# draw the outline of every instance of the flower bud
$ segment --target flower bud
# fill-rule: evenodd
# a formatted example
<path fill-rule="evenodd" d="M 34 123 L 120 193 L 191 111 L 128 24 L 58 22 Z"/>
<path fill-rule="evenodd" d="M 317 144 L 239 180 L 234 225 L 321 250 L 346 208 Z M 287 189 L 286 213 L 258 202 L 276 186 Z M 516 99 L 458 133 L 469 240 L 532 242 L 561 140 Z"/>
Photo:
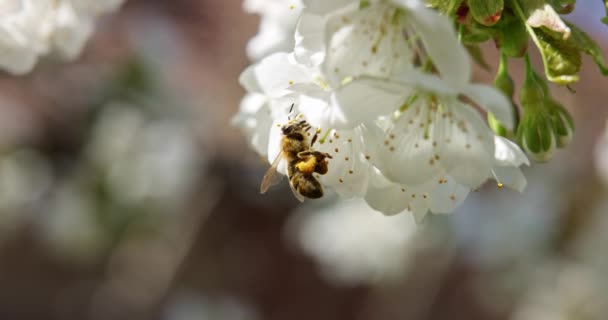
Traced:
<path fill-rule="evenodd" d="M 547 111 L 546 100 L 548 88 L 544 82 L 534 71 L 531 65 L 528 55 L 525 56 L 526 67 L 526 75 L 520 95 L 520 100 L 524 113 L 520 123 L 517 129 L 517 141 L 525 152 L 533 159 L 540 162 L 544 162 L 550 160 L 556 147 L 556 137 L 551 114 Z"/>
<path fill-rule="evenodd" d="M 539 162 L 545 162 L 551 159 L 556 147 L 556 140 L 555 131 L 553 125 L 552 117 L 547 113 L 542 110 L 537 110 L 534 112 L 526 112 L 522 118 L 517 130 L 517 140 L 519 144 L 529 157 Z"/>
<path fill-rule="evenodd" d="M 514 93 L 514 82 L 508 73 L 507 64 L 507 56 L 502 52 L 499 67 L 494 83 L 495 87 L 505 95 L 510 102 L 515 121 L 514 128 L 516 128 L 519 120 L 519 115 L 516 107 L 512 100 Z M 496 119 L 492 113 L 488 113 L 488 123 L 490 127 L 496 134 L 505 137 L 509 137 L 513 133 L 506 129 L 502 123 L 497 119 Z"/>
<path fill-rule="evenodd" d="M 525 56 L 526 68 L 526 75 L 520 94 L 520 102 L 526 113 L 533 111 L 543 110 L 544 106 L 544 103 L 548 90 L 546 83 L 538 76 L 531 65 L 528 55 Z"/>
<path fill-rule="evenodd" d="M 490 127 L 495 134 L 503 137 L 507 137 L 509 136 L 509 132 L 499 120 L 490 112 L 488 112 L 487 117 L 489 127 Z"/>
<path fill-rule="evenodd" d="M 529 41 L 529 36 L 525 26 L 525 22 L 512 15 L 509 15 L 504 17 L 499 25 L 500 31 L 497 36 L 497 46 L 500 47 L 502 53 L 503 53 L 510 57 L 521 57 L 526 53 Z"/>
<path fill-rule="evenodd" d="M 571 142 L 573 136 L 574 128 L 574 123 L 572 118 L 568 111 L 560 104 L 556 101 L 549 97 L 546 102 L 549 108 L 549 113 L 552 119 L 557 141 L 557 145 L 560 149 L 566 146 Z"/>
<path fill-rule="evenodd" d="M 468 3 L 470 11 L 473 17 L 477 22 L 486 26 L 491 26 L 495 24 L 500 20 L 504 6 L 503 0 L 495 0 L 491 1 L 483 0 L 469 0 Z"/>

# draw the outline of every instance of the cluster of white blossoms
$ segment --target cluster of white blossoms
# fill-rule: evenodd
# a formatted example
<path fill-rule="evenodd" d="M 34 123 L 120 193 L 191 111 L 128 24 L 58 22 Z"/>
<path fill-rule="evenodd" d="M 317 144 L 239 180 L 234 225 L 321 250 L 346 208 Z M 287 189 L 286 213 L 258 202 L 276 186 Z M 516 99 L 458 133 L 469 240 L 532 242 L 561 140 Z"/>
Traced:
<path fill-rule="evenodd" d="M 86 41 L 91 35 L 96 18 L 102 14 L 114 10 L 120 6 L 124 0 L 2 0 L 0 4 L 0 49 L 2 53 L 0 57 L 0 68 L 13 74 L 23 74 L 31 71 L 40 56 L 55 54 L 65 59 L 73 59 L 80 53 Z"/>
<path fill-rule="evenodd" d="M 394 214 L 408 210 L 421 219 L 427 212 L 448 213 L 463 202 L 469 192 L 479 187 L 489 178 L 495 179 L 499 186 L 508 186 L 521 191 L 527 182 L 518 167 L 529 162 L 517 145 L 504 138 L 495 135 L 483 119 L 480 108 L 490 112 L 508 128 L 512 129 L 515 123 L 509 100 L 491 86 L 471 83 L 471 64 L 467 51 L 459 42 L 450 19 L 429 8 L 420 0 L 336 0 L 332 1 L 302 0 L 302 2 L 281 1 L 282 5 L 296 13 L 297 27 L 293 35 L 295 42 L 290 52 L 274 52 L 247 68 L 239 78 L 247 93 L 233 122 L 248 135 L 254 149 L 272 162 L 279 152 L 282 135 L 280 127 L 291 119 L 307 120 L 321 134 L 313 149 L 331 154 L 328 174 L 317 176 L 323 186 L 346 198 L 363 198 L 373 208 L 386 214 Z"/>

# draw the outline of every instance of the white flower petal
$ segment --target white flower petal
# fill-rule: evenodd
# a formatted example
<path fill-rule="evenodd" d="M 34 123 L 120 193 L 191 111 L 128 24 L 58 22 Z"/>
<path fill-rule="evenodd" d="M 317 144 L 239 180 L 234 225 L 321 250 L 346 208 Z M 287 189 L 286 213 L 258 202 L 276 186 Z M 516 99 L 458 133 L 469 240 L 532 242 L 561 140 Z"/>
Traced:
<path fill-rule="evenodd" d="M 462 93 L 494 115 L 507 129 L 513 129 L 514 125 L 514 119 L 512 107 L 508 99 L 499 91 L 495 88 L 487 85 L 471 84 L 462 87 Z"/>
<path fill-rule="evenodd" d="M 498 183 L 502 183 L 502 184 L 520 192 L 524 190 L 527 184 L 527 180 L 520 169 L 516 167 L 504 166 L 495 166 L 492 170 L 493 175 L 496 179 Z"/>
<path fill-rule="evenodd" d="M 528 158 L 518 145 L 507 139 L 499 136 L 495 136 L 494 140 L 495 146 L 495 152 L 494 156 L 496 165 L 505 166 L 511 166 L 518 167 L 523 164 L 530 165 Z"/>
<path fill-rule="evenodd" d="M 458 183 L 451 177 L 447 176 L 440 179 L 440 183 L 437 183 L 433 189 L 428 194 L 428 203 L 430 210 L 434 213 L 449 213 L 462 204 L 471 190 L 467 187 Z"/>
<path fill-rule="evenodd" d="M 362 197 L 366 192 L 368 185 L 372 168 L 370 163 L 363 154 L 364 144 L 360 129 L 338 131 L 332 130 L 323 143 L 312 146 L 317 150 L 330 154 L 333 158 L 329 160 L 329 169 L 327 174 L 320 176 L 320 181 L 325 185 L 329 186 L 341 196 L 345 198 L 356 197 Z"/>
<path fill-rule="evenodd" d="M 344 128 L 351 128 L 360 124 L 382 116 L 390 114 L 398 109 L 404 102 L 410 91 L 409 88 L 400 86 L 389 82 L 364 78 L 352 81 L 339 89 L 333 97 L 331 105 L 333 116 L 331 121 L 328 123 L 330 127 L 339 129 Z"/>
<path fill-rule="evenodd" d="M 392 79 L 402 83 L 407 86 L 415 88 L 421 91 L 430 92 L 439 95 L 458 95 L 458 91 L 449 85 L 442 79 L 436 75 L 413 69 L 400 74 L 392 76 Z"/>
<path fill-rule="evenodd" d="M 352 11 L 333 16 L 327 23 L 326 56 L 323 67 L 330 83 L 339 84 L 344 78 L 365 75 L 386 78 L 391 74 L 399 74 L 411 68 L 412 54 L 403 32 L 404 26 L 399 22 L 394 22 L 392 18 L 398 10 L 396 7 L 380 3 L 361 9 L 353 6 Z"/>
<path fill-rule="evenodd" d="M 329 101 L 328 93 L 321 91 L 311 91 L 300 95 L 298 106 L 299 110 L 313 127 L 322 128 L 332 128 L 329 124 L 330 122 L 335 121 L 334 117 L 341 117 L 341 121 L 344 121 L 343 116 L 333 113 L 333 109 L 329 107 Z"/>
<path fill-rule="evenodd" d="M 302 0 L 305 6 L 307 11 L 318 14 L 327 14 L 350 5 L 357 4 L 358 6 L 358 0 L 333 0 L 329 1 L 325 0 Z"/>
<path fill-rule="evenodd" d="M 469 106 L 455 101 L 448 102 L 442 105 L 446 110 L 437 114 L 435 126 L 437 129 L 434 137 L 441 163 L 448 173 L 454 177 L 457 181 L 471 188 L 477 187 L 486 180 L 493 165 L 494 157 L 494 135 L 476 110 Z"/>
<path fill-rule="evenodd" d="M 410 106 L 384 133 L 370 126 L 367 136 L 369 143 L 377 145 L 376 156 L 372 157 L 372 161 L 388 179 L 394 182 L 411 186 L 419 186 L 442 175 L 444 171 L 439 162 L 432 137 L 434 128 L 427 123 L 428 118 L 431 114 L 425 106 Z"/>
<path fill-rule="evenodd" d="M 308 13 L 304 13 L 300 18 L 296 29 L 295 38 L 295 46 L 294 51 L 296 60 L 308 66 L 319 66 L 325 57 L 325 42 L 325 31 L 326 17 Z"/>
<path fill-rule="evenodd" d="M 294 42 L 291 34 L 283 26 L 272 20 L 266 19 L 262 19 L 260 22 L 258 33 L 248 41 L 246 49 L 248 57 L 253 60 L 259 60 L 268 55 L 277 52 L 288 52 L 292 50 Z"/>
<path fill-rule="evenodd" d="M 471 75 L 471 65 L 469 56 L 467 52 L 459 42 L 451 22 L 447 17 L 439 15 L 436 11 L 426 8 L 419 4 L 414 6 L 412 1 L 404 0 L 392 0 L 395 2 L 410 10 L 406 11 L 408 21 L 412 24 L 424 45 L 426 51 L 442 77 L 455 86 L 461 85 L 469 82 Z"/>
<path fill-rule="evenodd" d="M 253 66 L 246 69 L 241 76 L 240 81 L 243 86 L 250 91 L 256 91 L 261 92 L 271 97 L 279 97 L 285 94 L 285 90 L 292 85 L 302 83 L 311 83 L 313 76 L 311 70 L 295 62 L 292 54 L 279 52 L 269 56 Z"/>

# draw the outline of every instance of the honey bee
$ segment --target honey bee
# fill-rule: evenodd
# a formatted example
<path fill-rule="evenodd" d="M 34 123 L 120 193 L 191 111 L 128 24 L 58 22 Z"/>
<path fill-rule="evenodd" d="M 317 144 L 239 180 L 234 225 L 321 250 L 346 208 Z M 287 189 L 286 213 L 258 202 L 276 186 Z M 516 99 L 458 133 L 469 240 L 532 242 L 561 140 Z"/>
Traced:
<path fill-rule="evenodd" d="M 296 198 L 302 202 L 306 198 L 319 198 L 323 196 L 323 189 L 320 183 L 313 175 L 315 173 L 322 174 L 326 174 L 328 170 L 328 159 L 333 158 L 329 154 L 311 149 L 317 138 L 318 133 L 315 133 L 310 144 L 307 139 L 308 131 L 312 128 L 304 119 L 303 121 L 291 122 L 281 127 L 283 136 L 281 142 L 281 150 L 264 176 L 261 184 L 260 191 L 263 195 L 271 186 L 280 182 L 283 176 L 276 171 L 282 160 L 286 161 L 287 171 L 290 186 Z"/>

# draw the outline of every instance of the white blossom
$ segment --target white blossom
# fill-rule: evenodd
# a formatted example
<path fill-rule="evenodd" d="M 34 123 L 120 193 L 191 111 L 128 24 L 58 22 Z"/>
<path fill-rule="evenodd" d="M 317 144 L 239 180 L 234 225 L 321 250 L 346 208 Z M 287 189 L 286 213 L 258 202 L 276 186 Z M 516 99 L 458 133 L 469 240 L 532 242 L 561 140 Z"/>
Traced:
<path fill-rule="evenodd" d="M 0 3 L 0 47 L 3 53 L 0 57 L 0 68 L 14 74 L 23 74 L 29 72 L 35 65 L 39 57 L 49 54 L 57 54 L 66 59 L 74 59 L 81 51 L 86 41 L 92 33 L 95 20 L 99 15 L 116 9 L 124 0 L 105 0 L 101 1 L 83 0 L 7 0 Z"/>
<path fill-rule="evenodd" d="M 390 281 L 406 275 L 416 242 L 414 241 L 418 231 L 413 220 L 408 215 L 400 215 L 388 218 L 368 208 L 362 200 L 352 200 L 339 202 L 322 210 L 316 211 L 308 209 L 296 215 L 289 226 L 296 230 L 287 233 L 297 236 L 296 240 L 303 250 L 314 258 L 319 263 L 321 273 L 330 281 L 345 285 L 352 285 Z"/>
<path fill-rule="evenodd" d="M 293 50 L 294 40 L 294 31 L 303 6 L 300 0 L 244 0 L 243 7 L 246 12 L 253 13 L 260 15 L 260 23 L 258 32 L 249 42 L 247 46 L 247 53 L 250 59 L 256 61 L 274 52 L 288 52 Z"/>
<path fill-rule="evenodd" d="M 323 185 L 346 198 L 364 198 L 372 208 L 387 214 L 410 211 L 420 220 L 427 212 L 448 213 L 462 203 L 472 189 L 477 188 L 488 179 L 495 179 L 500 187 L 508 186 L 521 191 L 527 182 L 518 167 L 529 162 L 517 145 L 494 134 L 478 112 L 477 106 L 490 112 L 508 128 L 513 128 L 514 121 L 510 103 L 499 91 L 491 87 L 471 83 L 471 63 L 465 50 L 459 43 L 449 20 L 415 0 L 370 1 L 366 7 L 354 0 L 328 1 L 303 0 L 304 7 L 295 34 L 296 42 L 292 52 L 273 53 L 247 68 L 241 75 L 240 82 L 248 92 L 233 123 L 243 129 L 255 150 L 272 162 L 280 151 L 281 127 L 291 119 L 306 120 L 318 133 L 318 142 L 312 148 L 331 155 L 328 174 L 317 176 Z"/>

